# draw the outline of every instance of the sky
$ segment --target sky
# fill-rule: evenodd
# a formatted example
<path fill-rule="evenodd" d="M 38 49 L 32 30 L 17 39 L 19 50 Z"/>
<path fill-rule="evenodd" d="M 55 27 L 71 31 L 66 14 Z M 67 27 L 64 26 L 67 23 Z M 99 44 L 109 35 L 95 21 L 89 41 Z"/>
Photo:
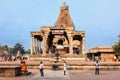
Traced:
<path fill-rule="evenodd" d="M 60 9 L 60 6 L 65 2 L 69 7 L 69 11 L 72 19 L 75 26 L 75 30 L 78 31 L 85 31 L 85 43 L 86 51 L 91 48 L 93 48 L 99 46 L 113 46 L 118 39 L 118 35 L 120 34 L 120 0 L 0 0 L 0 45 L 7 45 L 11 47 L 12 47 L 17 43 L 19 42 L 20 43 L 24 46 L 26 50 L 30 48 L 30 32 L 33 31 L 40 31 L 40 27 L 43 26 L 54 26 L 55 23 L 58 17 Z"/>

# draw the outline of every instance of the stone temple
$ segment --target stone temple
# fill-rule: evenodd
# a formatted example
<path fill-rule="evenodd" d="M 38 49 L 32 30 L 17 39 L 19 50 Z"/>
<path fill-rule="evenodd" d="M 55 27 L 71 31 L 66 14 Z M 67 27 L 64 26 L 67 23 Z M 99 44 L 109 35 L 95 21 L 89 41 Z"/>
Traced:
<path fill-rule="evenodd" d="M 42 26 L 40 27 L 40 31 L 35 31 L 31 32 L 31 54 L 45 54 L 43 55 L 49 54 L 53 54 L 57 52 L 60 52 L 60 54 L 72 54 L 70 55 L 75 54 L 83 54 L 81 55 L 85 54 L 85 31 L 75 31 L 75 27 L 71 18 L 69 11 L 69 7 L 68 5 L 64 3 L 60 8 L 60 12 L 57 20 L 54 26 Z"/>

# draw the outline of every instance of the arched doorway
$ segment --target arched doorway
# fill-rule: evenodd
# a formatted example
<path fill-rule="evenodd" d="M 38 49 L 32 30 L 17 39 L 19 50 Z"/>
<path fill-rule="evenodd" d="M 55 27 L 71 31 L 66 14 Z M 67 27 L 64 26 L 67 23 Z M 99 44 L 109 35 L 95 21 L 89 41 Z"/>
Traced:
<path fill-rule="evenodd" d="M 61 39 L 59 39 L 57 43 L 59 45 L 63 45 L 63 40 Z"/>

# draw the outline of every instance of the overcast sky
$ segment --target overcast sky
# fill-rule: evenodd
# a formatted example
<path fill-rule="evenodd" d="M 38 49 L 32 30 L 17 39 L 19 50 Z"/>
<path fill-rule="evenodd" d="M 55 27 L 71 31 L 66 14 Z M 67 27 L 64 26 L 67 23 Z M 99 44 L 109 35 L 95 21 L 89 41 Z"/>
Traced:
<path fill-rule="evenodd" d="M 55 23 L 58 17 L 60 9 L 60 7 L 65 1 L 69 8 L 70 14 L 74 24 L 77 31 L 85 31 L 86 49 L 87 51 L 90 47 L 91 48 L 98 46 L 110 46 L 114 44 L 117 41 L 118 37 L 117 37 L 120 33 L 120 0 L 0 0 L 0 44 L 4 45 L 6 44 L 11 47 L 14 46 L 17 42 L 22 43 L 26 50 L 30 48 L 30 32 L 33 31 L 39 31 L 41 26 L 54 26 Z"/>

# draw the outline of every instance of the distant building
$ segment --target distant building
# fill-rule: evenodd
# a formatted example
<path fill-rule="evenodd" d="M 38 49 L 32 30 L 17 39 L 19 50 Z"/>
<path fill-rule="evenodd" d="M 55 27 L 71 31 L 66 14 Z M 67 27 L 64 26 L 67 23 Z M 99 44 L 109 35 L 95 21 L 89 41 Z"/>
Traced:
<path fill-rule="evenodd" d="M 112 46 L 100 46 L 98 47 L 92 48 L 88 50 L 87 55 L 88 59 L 91 60 L 96 60 L 97 58 L 101 61 L 114 61 L 115 52 L 113 50 Z"/>

